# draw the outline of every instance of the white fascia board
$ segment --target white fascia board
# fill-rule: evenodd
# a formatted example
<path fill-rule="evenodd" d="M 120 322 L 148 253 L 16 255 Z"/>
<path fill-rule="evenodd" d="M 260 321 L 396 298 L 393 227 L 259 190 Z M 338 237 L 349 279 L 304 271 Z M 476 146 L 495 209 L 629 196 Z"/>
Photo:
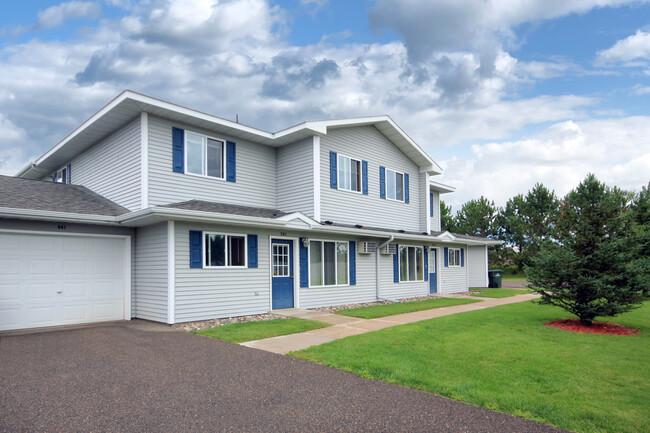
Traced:
<path fill-rule="evenodd" d="M 444 193 L 448 193 L 455 192 L 457 188 L 436 181 L 430 180 L 429 179 L 430 189 L 432 190 L 439 191 L 437 192 Z"/>
<path fill-rule="evenodd" d="M 114 216 L 95 215 L 64 212 L 49 211 L 29 209 L 21 209 L 0 207 L 0 218 L 8 218 L 32 220 L 38 220 L 64 222 L 71 222 L 86 223 L 106 225 L 119 225 Z"/>
<path fill-rule="evenodd" d="M 288 214 L 281 217 L 275 218 L 275 220 L 280 221 L 287 223 L 293 221 L 297 219 L 302 221 L 307 224 L 311 227 L 312 226 L 320 225 L 318 222 L 310 218 L 299 212 L 295 212 Z"/>

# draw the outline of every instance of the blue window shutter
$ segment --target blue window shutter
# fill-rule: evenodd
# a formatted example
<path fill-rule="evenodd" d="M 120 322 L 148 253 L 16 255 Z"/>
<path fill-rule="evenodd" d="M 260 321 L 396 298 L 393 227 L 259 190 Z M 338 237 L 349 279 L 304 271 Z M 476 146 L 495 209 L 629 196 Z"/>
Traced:
<path fill-rule="evenodd" d="M 394 270 L 393 268 L 394 274 L 394 282 L 399 284 L 399 245 L 396 245 L 396 251 L 394 255 L 393 256 L 393 264 Z"/>
<path fill-rule="evenodd" d="M 258 236 L 255 234 L 247 234 L 248 262 L 248 268 L 258 268 Z"/>
<path fill-rule="evenodd" d="M 185 130 L 173 127 L 172 129 L 173 151 L 173 171 L 175 172 L 184 173 L 184 131 Z"/>
<path fill-rule="evenodd" d="M 464 267 L 464 248 L 461 248 L 460 254 L 461 256 L 461 267 Z"/>
<path fill-rule="evenodd" d="M 236 182 L 236 142 L 226 141 L 226 180 L 230 182 Z"/>
<path fill-rule="evenodd" d="M 423 249 L 424 270 L 424 280 L 427 281 L 428 281 L 428 273 L 429 275 L 428 266 L 428 250 L 426 246 L 424 246 Z"/>
<path fill-rule="evenodd" d="M 433 217 L 433 193 L 430 193 L 430 217 Z"/>
<path fill-rule="evenodd" d="M 190 268 L 203 268 L 203 250 L 202 246 L 203 244 L 202 240 L 203 236 L 201 231 L 189 230 L 190 262 Z"/>
<path fill-rule="evenodd" d="M 356 241 L 349 241 L 349 279 L 350 285 L 356 285 Z"/>
<path fill-rule="evenodd" d="M 404 191 L 405 203 L 409 203 L 409 174 L 405 173 L 404 176 Z"/>
<path fill-rule="evenodd" d="M 336 152 L 330 151 L 330 187 L 334 189 L 337 189 L 337 154 Z"/>
<path fill-rule="evenodd" d="M 448 267 L 448 249 L 446 246 L 444 249 L 444 266 L 447 267 Z"/>
<path fill-rule="evenodd" d="M 363 162 L 362 160 L 362 192 L 364 195 L 368 195 L 368 162 L 364 160 Z"/>
<path fill-rule="evenodd" d="M 66 171 L 67 175 L 67 179 L 65 181 L 67 184 L 71 184 L 71 164 L 67 164 Z"/>
<path fill-rule="evenodd" d="M 379 168 L 379 174 L 380 180 L 379 178 L 380 188 L 380 198 L 385 199 L 386 197 L 386 186 L 385 171 L 385 167 L 381 166 Z"/>
<path fill-rule="evenodd" d="M 309 273 L 308 268 L 309 264 L 308 257 L 308 248 L 302 244 L 305 238 L 300 238 L 299 240 L 300 244 L 299 245 L 300 283 L 300 287 L 309 287 Z"/>

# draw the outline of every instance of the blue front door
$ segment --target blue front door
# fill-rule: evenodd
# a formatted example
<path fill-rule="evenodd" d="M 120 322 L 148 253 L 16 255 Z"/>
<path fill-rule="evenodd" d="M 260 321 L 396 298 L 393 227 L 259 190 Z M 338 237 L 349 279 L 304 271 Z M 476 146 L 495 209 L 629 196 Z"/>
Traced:
<path fill-rule="evenodd" d="M 429 262 L 428 266 L 429 272 L 429 279 L 430 293 L 437 293 L 437 249 L 429 249 Z"/>
<path fill-rule="evenodd" d="M 272 286 L 272 309 L 294 308 L 294 279 L 293 256 L 293 241 L 289 240 L 272 240 L 271 249 L 271 264 Z"/>

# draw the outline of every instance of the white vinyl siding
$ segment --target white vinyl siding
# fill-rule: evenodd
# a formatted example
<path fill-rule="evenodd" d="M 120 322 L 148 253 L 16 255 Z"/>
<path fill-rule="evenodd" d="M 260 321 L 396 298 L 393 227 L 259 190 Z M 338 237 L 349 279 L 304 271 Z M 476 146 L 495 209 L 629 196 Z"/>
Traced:
<path fill-rule="evenodd" d="M 469 282 L 469 287 L 487 287 L 487 246 L 470 246 L 467 250 L 466 264 L 468 268 Z"/>
<path fill-rule="evenodd" d="M 321 220 L 330 220 L 336 223 L 351 224 L 360 224 L 372 227 L 381 227 L 411 231 L 420 231 L 419 199 L 421 194 L 419 184 L 419 167 L 373 126 L 334 129 L 329 129 L 328 134 L 321 137 Z M 368 161 L 368 195 L 344 194 L 330 187 L 330 151 Z M 409 204 L 380 198 L 379 173 L 379 166 L 409 174 Z"/>
<path fill-rule="evenodd" d="M 138 118 L 81 154 L 71 161 L 72 184 L 82 185 L 132 211 L 140 209 L 141 205 L 141 171 L 140 126 L 140 118 Z"/>
<path fill-rule="evenodd" d="M 285 212 L 301 212 L 310 217 L 314 217 L 314 191 L 313 168 L 313 138 L 309 138 L 277 149 L 277 208 Z"/>
<path fill-rule="evenodd" d="M 438 191 L 431 191 L 433 200 L 433 217 L 431 217 L 431 230 L 436 231 L 441 231 L 441 225 L 440 202 L 440 197 Z M 427 215 L 430 215 L 430 209 L 427 209 Z"/>
<path fill-rule="evenodd" d="M 246 234 L 258 234 L 258 268 L 227 267 L 189 268 L 189 230 L 233 234 L 242 234 L 242 228 L 204 224 L 187 223 L 175 221 L 175 280 L 175 322 L 203 320 L 220 317 L 229 317 L 264 313 L 269 311 L 270 303 L 269 232 L 251 229 Z"/>
<path fill-rule="evenodd" d="M 149 202 L 151 206 L 191 200 L 193 199 L 266 208 L 276 208 L 276 149 L 225 135 L 192 127 L 155 116 L 149 115 Z M 172 126 L 208 136 L 216 136 L 223 140 L 236 142 L 236 182 L 229 182 L 212 178 L 173 172 L 172 167 Z"/>
<path fill-rule="evenodd" d="M 439 249 L 441 258 L 438 269 L 440 273 L 440 293 L 453 293 L 464 292 L 468 290 L 467 266 L 459 267 L 444 267 L 444 245 Z M 449 245 L 445 245 L 449 248 L 461 248 L 456 245 L 453 246 Z M 465 249 L 465 260 L 467 260 L 467 247 L 461 247 Z"/>
<path fill-rule="evenodd" d="M 135 306 L 134 317 L 161 322 L 167 322 L 168 289 L 167 254 L 167 223 L 160 223 L 154 225 L 137 228 L 136 233 L 136 246 L 134 255 L 135 267 L 135 286 L 134 290 Z"/>

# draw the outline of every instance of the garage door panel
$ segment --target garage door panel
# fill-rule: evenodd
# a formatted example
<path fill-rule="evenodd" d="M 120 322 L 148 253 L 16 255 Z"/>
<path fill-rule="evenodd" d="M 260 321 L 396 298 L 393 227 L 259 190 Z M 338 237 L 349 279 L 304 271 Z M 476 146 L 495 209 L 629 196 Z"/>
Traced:
<path fill-rule="evenodd" d="M 86 236 L 59 236 L 43 234 L 20 234 L 0 233 L 0 330 L 71 324 L 124 319 L 126 307 L 124 296 L 125 285 L 124 248 L 124 239 Z"/>

